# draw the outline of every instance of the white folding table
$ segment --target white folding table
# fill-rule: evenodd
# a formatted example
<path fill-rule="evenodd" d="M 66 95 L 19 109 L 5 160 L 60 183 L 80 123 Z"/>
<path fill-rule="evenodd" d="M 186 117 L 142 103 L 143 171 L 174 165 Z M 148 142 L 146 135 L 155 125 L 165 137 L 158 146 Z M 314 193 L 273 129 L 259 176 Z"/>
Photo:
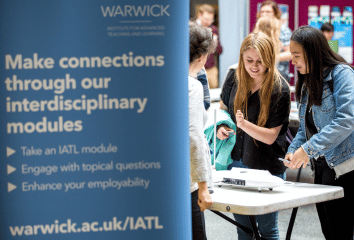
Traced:
<path fill-rule="evenodd" d="M 252 225 L 253 230 L 247 229 L 253 232 L 253 236 L 256 240 L 261 239 L 255 220 L 255 215 L 261 215 L 282 210 L 331 200 L 341 198 L 344 196 L 343 188 L 334 186 L 293 182 L 286 182 L 283 186 L 276 187 L 272 191 L 268 190 L 264 190 L 260 192 L 257 190 L 251 190 L 238 187 L 228 186 L 222 186 L 220 187 L 216 184 L 214 188 L 214 192 L 211 196 L 214 204 L 208 209 L 211 210 L 228 221 L 243 229 L 245 227 L 219 212 L 227 212 L 245 215 L 249 215 Z"/>

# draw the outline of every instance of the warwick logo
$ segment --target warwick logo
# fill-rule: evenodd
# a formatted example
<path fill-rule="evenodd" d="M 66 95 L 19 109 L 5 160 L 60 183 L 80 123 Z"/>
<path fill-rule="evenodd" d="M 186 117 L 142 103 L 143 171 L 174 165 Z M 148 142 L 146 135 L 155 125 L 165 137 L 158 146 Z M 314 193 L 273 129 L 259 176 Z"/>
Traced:
<path fill-rule="evenodd" d="M 157 17 L 170 16 L 170 15 L 167 11 L 170 5 L 165 6 L 156 4 L 154 5 L 149 5 L 139 6 L 129 5 L 119 6 L 121 5 L 113 6 L 101 6 L 103 17 L 153 17 Z"/>

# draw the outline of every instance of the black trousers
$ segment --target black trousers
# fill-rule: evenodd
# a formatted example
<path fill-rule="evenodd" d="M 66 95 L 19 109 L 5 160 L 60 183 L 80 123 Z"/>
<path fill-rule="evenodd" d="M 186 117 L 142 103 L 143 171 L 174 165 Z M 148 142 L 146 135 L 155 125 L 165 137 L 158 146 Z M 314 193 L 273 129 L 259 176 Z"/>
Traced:
<path fill-rule="evenodd" d="M 192 193 L 191 192 L 192 208 L 192 232 L 193 240 L 205 240 L 207 239 L 206 235 L 205 224 L 204 214 L 200 209 L 200 208 L 198 204 L 198 190 L 197 190 Z"/>
<path fill-rule="evenodd" d="M 343 187 L 344 191 L 344 198 L 334 200 L 316 204 L 316 206 L 321 225 L 322 231 L 326 239 L 327 240 L 353 240 L 354 212 L 354 171 L 350 172 L 335 179 L 335 171 L 329 167 L 323 158 L 315 161 L 315 183 L 318 184 L 337 186 Z"/>

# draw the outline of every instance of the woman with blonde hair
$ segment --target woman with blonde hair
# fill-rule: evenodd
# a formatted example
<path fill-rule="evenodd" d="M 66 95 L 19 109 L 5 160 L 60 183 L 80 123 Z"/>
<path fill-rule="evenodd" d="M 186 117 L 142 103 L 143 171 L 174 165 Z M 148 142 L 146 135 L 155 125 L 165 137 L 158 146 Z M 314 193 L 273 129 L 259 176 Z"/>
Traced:
<path fill-rule="evenodd" d="M 282 44 L 279 38 L 280 36 L 280 31 L 281 23 L 277 18 L 260 17 L 257 21 L 254 29 L 253 32 L 262 32 L 266 34 L 270 37 L 273 42 L 276 55 L 276 63 L 278 63 L 278 56 L 280 52 L 283 45 Z"/>
<path fill-rule="evenodd" d="M 281 76 L 275 66 L 276 58 L 276 51 L 273 42 L 266 34 L 260 32 L 258 33 L 252 33 L 246 37 L 241 45 L 239 63 L 236 72 L 229 75 L 223 87 L 221 97 L 221 108 L 228 111 L 231 117 L 237 126 L 236 144 L 231 153 L 231 157 L 234 161 L 227 169 L 234 167 L 267 170 L 272 174 L 285 180 L 285 167 L 277 158 L 284 157 L 286 149 L 286 133 L 288 125 L 290 108 L 290 92 L 288 83 Z M 278 220 L 278 212 L 264 215 L 255 216 L 258 224 L 261 236 L 267 239 L 279 239 Z M 222 140 L 226 139 L 229 135 L 228 131 L 232 131 L 228 126 L 224 125 L 218 126 L 217 137 Z M 252 228 L 248 216 L 234 214 L 235 219 L 243 225 Z M 240 229 L 237 229 L 239 239 L 253 239 L 248 235 Z"/>
<path fill-rule="evenodd" d="M 290 39 L 292 32 L 290 28 L 289 28 L 287 24 L 284 23 L 280 25 L 280 36 L 279 38 L 282 44 L 281 52 L 278 57 L 279 62 L 278 67 L 279 72 L 285 77 L 288 82 L 290 82 L 289 63 L 290 60 L 292 60 L 292 56 L 290 53 Z M 271 0 L 267 0 L 261 3 L 259 12 L 257 14 L 257 21 L 260 17 L 273 18 L 282 21 L 282 13 L 278 5 L 275 1 Z"/>

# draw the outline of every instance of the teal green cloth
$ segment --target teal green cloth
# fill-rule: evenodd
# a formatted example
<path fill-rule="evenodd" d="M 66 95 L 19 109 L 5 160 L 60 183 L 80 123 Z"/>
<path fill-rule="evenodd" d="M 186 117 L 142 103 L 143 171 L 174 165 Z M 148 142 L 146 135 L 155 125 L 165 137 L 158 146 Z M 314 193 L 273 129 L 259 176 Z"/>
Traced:
<path fill-rule="evenodd" d="M 221 140 L 216 137 L 216 147 L 214 151 L 214 118 L 209 118 L 206 123 L 204 131 L 210 147 L 212 151 L 211 160 L 212 165 L 214 161 L 214 154 L 216 154 L 215 161 L 215 166 L 216 170 L 227 170 L 228 165 L 232 164 L 231 153 L 232 149 L 233 149 L 236 142 L 236 135 L 234 135 L 225 140 Z M 236 125 L 231 118 L 228 112 L 224 110 L 217 109 L 216 116 L 216 126 L 223 124 L 225 124 L 236 132 Z M 214 117 L 214 112 L 212 114 Z M 213 111 L 215 110 L 210 110 Z"/>

